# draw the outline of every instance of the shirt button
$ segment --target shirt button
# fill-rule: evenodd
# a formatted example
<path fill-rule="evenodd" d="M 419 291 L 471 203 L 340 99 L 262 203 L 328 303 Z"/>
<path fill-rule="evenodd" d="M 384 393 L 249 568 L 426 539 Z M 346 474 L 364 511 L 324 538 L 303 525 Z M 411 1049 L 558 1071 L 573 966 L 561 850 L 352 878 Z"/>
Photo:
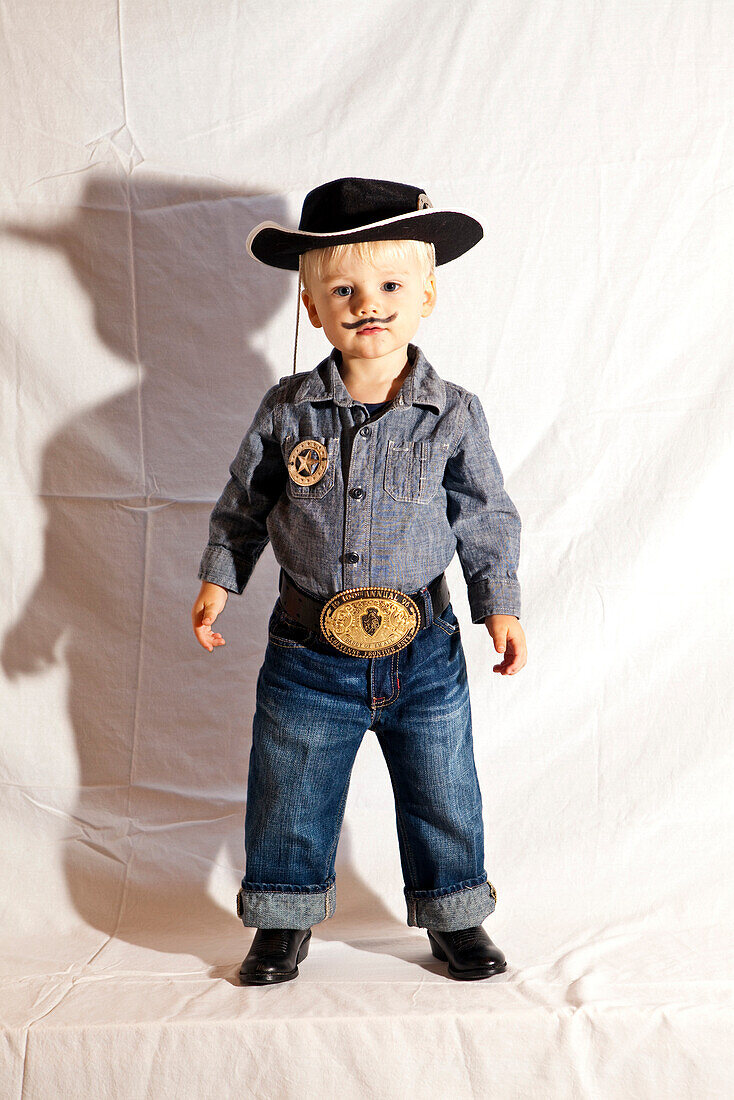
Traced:
<path fill-rule="evenodd" d="M 362 487 L 356 487 L 349 490 L 350 496 L 356 499 L 360 498 L 364 495 L 364 491 Z"/>
<path fill-rule="evenodd" d="M 369 436 L 371 432 L 371 429 L 367 424 L 360 429 L 360 434 L 364 436 Z"/>
<path fill-rule="evenodd" d="M 359 554 L 352 552 L 348 552 L 345 556 L 347 563 L 355 563 L 359 561 Z"/>

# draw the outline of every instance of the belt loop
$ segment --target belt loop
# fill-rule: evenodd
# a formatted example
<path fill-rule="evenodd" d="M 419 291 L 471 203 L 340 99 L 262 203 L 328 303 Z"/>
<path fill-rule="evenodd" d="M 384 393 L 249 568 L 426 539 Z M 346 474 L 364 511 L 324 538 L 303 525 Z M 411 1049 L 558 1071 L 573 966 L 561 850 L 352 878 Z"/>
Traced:
<path fill-rule="evenodd" d="M 425 619 L 425 627 L 431 627 L 434 621 L 433 610 L 433 600 L 428 586 L 425 586 L 419 590 L 424 603 Z"/>

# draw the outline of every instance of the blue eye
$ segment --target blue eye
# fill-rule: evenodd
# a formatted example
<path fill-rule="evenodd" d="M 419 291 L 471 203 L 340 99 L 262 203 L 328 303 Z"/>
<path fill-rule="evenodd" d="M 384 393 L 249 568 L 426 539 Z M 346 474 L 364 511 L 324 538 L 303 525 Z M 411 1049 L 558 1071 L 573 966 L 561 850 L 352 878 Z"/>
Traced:
<path fill-rule="evenodd" d="M 351 295 L 351 288 L 347 286 L 343 285 L 334 288 L 332 292 L 335 296 L 344 297 Z M 400 283 L 390 280 L 383 284 L 384 287 L 392 287 L 398 289 L 400 288 Z M 346 291 L 346 294 L 342 294 L 341 291 Z M 392 293 L 392 290 L 387 292 Z"/>

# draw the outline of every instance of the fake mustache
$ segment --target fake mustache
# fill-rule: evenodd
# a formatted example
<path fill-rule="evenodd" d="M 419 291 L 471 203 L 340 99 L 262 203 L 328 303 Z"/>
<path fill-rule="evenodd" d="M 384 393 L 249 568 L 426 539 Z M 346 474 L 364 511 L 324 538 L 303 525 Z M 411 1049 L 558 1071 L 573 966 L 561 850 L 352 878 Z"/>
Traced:
<path fill-rule="evenodd" d="M 362 327 L 371 327 L 385 325 L 391 322 L 397 317 L 397 313 L 395 313 L 385 320 L 375 319 L 361 320 L 354 323 L 342 323 L 343 327 L 350 330 Z"/>

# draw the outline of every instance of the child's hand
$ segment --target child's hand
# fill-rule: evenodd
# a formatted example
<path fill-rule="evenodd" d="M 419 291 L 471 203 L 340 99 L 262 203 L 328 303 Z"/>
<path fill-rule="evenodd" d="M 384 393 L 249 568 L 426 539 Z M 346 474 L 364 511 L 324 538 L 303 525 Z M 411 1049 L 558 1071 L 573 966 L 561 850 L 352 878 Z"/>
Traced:
<path fill-rule="evenodd" d="M 495 648 L 500 653 L 504 652 L 504 658 L 501 663 L 493 666 L 493 671 L 506 675 L 510 675 L 520 670 L 527 663 L 527 650 L 524 633 L 519 621 L 514 615 L 495 614 L 485 617 L 485 624 L 493 640 Z"/>
<path fill-rule="evenodd" d="M 201 645 L 211 652 L 215 646 L 226 645 L 225 641 L 220 633 L 213 632 L 211 628 L 218 615 L 225 607 L 228 596 L 228 590 L 211 582 L 204 581 L 193 607 L 192 612 L 192 618 L 195 636 Z"/>

